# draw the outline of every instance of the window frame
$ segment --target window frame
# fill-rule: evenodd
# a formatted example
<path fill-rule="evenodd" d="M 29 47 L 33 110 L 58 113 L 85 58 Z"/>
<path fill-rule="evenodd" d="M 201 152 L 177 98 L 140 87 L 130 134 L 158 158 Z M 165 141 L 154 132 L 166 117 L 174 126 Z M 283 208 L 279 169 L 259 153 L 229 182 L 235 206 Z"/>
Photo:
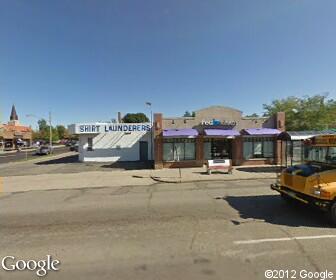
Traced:
<path fill-rule="evenodd" d="M 87 140 L 88 146 L 87 147 L 87 151 L 94 151 L 93 146 L 94 146 L 93 143 L 93 137 L 88 137 Z"/>
<path fill-rule="evenodd" d="M 196 160 L 196 139 L 194 138 L 163 138 L 163 146 L 165 145 L 166 144 L 171 144 L 172 146 L 172 154 L 173 152 L 172 160 L 166 160 L 164 157 L 165 156 L 163 152 L 163 160 L 165 162 L 177 162 L 188 161 L 192 161 Z M 191 159 L 186 159 L 186 144 L 190 144 L 191 142 L 194 146 L 194 157 Z M 176 158 L 176 144 L 180 144 L 182 143 L 183 145 L 183 157 L 180 157 L 183 159 L 178 160 L 174 159 Z M 163 147 L 163 151 L 164 151 L 164 147 Z"/>
<path fill-rule="evenodd" d="M 275 138 L 273 137 L 254 137 L 248 136 L 243 138 L 243 154 L 244 160 L 263 159 L 270 159 L 274 158 L 275 154 Z M 251 158 L 246 158 L 244 155 L 245 143 L 247 142 L 251 143 L 251 146 L 252 154 Z M 265 143 L 267 143 L 268 142 L 272 142 L 273 148 L 272 155 L 270 156 L 266 156 L 265 153 Z M 261 143 L 261 154 L 256 154 L 255 151 L 256 143 L 259 144 Z"/>

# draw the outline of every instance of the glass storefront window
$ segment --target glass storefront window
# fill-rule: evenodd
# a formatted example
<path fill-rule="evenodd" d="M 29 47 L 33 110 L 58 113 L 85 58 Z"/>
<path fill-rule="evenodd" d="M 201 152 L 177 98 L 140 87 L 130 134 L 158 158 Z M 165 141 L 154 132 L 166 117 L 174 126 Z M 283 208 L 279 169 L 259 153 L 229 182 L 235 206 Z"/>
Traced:
<path fill-rule="evenodd" d="M 244 138 L 243 149 L 243 156 L 245 160 L 251 159 L 254 158 L 273 158 L 274 156 L 274 138 L 268 137 L 246 137 Z"/>
<path fill-rule="evenodd" d="M 253 143 L 254 149 L 254 157 L 259 158 L 260 158 L 264 155 L 263 154 L 262 148 L 263 142 L 255 142 Z"/>
<path fill-rule="evenodd" d="M 180 161 L 184 160 L 184 154 L 185 150 L 184 147 L 185 143 L 174 143 L 174 161 Z"/>
<path fill-rule="evenodd" d="M 195 139 L 172 138 L 166 138 L 164 139 L 163 150 L 163 160 L 166 161 L 174 161 L 195 160 L 196 158 Z"/>
<path fill-rule="evenodd" d="M 204 158 L 205 160 L 209 160 L 212 159 L 211 150 L 211 142 L 204 142 L 204 146 L 203 150 Z"/>
<path fill-rule="evenodd" d="M 244 159 L 248 160 L 249 159 L 253 158 L 253 147 L 252 142 L 249 142 L 245 141 L 243 147 L 243 153 Z"/>
<path fill-rule="evenodd" d="M 286 141 L 286 143 L 285 148 L 286 146 L 285 156 L 287 155 L 286 163 L 287 165 L 290 164 L 290 165 L 299 164 L 303 162 L 303 154 L 304 150 L 303 141 L 301 140 L 294 140 L 292 141 Z"/>
<path fill-rule="evenodd" d="M 195 143 L 185 143 L 185 160 L 194 160 L 195 158 Z"/>
<path fill-rule="evenodd" d="M 163 146 L 163 160 L 166 161 L 173 161 L 174 157 L 174 154 L 173 143 L 164 143 Z"/>
<path fill-rule="evenodd" d="M 272 141 L 264 141 L 263 144 L 264 145 L 263 149 L 263 153 L 265 158 L 270 158 L 274 157 L 274 142 Z"/>

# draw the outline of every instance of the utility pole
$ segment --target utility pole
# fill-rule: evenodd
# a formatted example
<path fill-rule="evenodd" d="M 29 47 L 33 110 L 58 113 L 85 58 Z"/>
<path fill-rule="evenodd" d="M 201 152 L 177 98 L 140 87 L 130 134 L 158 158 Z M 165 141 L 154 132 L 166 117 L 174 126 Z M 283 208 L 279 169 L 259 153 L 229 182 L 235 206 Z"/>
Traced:
<path fill-rule="evenodd" d="M 52 118 L 51 111 L 49 111 L 49 145 L 50 153 L 54 152 L 52 150 Z M 34 117 L 34 118 L 46 120 L 46 118 L 44 117 L 39 116 L 32 114 L 27 114 L 26 117 Z"/>
<path fill-rule="evenodd" d="M 154 146 L 153 139 L 154 141 L 153 134 L 153 119 L 152 104 L 151 102 L 147 102 L 145 103 L 150 109 L 150 115 L 151 131 L 151 160 L 154 161 L 153 154 Z"/>
<path fill-rule="evenodd" d="M 153 140 L 153 119 L 152 106 L 151 108 L 151 112 L 150 110 L 151 118 L 151 158 L 152 162 L 154 160 L 153 155 L 153 148 L 154 150 L 153 144 L 154 140 L 153 142 L 154 138 Z"/>
<path fill-rule="evenodd" d="M 51 112 L 49 112 L 49 126 L 50 132 L 49 139 L 50 153 L 52 153 L 52 121 Z"/>

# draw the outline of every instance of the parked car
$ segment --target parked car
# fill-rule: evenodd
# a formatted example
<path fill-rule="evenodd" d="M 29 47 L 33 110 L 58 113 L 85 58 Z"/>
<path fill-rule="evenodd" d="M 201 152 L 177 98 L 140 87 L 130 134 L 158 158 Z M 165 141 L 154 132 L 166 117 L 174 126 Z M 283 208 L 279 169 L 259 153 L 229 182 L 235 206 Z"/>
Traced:
<path fill-rule="evenodd" d="M 44 140 L 35 140 L 32 145 L 34 147 L 39 147 L 44 145 L 48 145 L 46 141 Z"/>
<path fill-rule="evenodd" d="M 47 155 L 52 153 L 53 149 L 52 147 L 44 145 L 41 145 L 41 146 L 37 148 L 36 153 L 38 155 Z"/>
<path fill-rule="evenodd" d="M 70 147 L 74 142 L 71 140 L 67 140 L 65 143 L 66 146 Z"/>
<path fill-rule="evenodd" d="M 11 142 L 5 142 L 4 144 L 4 148 L 5 152 L 7 150 L 12 150 L 13 148 L 13 146 Z"/>
<path fill-rule="evenodd" d="M 79 142 L 77 141 L 73 143 L 72 143 L 70 147 L 70 151 L 74 151 L 78 152 L 79 146 Z"/>

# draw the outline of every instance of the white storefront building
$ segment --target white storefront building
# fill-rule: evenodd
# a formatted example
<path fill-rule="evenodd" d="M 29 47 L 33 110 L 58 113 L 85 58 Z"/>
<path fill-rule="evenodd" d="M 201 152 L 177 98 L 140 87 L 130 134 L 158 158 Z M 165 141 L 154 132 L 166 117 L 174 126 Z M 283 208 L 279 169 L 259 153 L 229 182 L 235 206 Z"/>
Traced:
<path fill-rule="evenodd" d="M 153 155 L 152 148 L 152 131 L 150 123 L 82 123 L 78 124 L 69 125 L 69 132 L 72 134 L 77 134 L 79 137 L 79 145 L 78 149 L 79 153 L 79 160 L 85 162 L 106 162 L 129 161 L 145 161 L 152 160 Z"/>

